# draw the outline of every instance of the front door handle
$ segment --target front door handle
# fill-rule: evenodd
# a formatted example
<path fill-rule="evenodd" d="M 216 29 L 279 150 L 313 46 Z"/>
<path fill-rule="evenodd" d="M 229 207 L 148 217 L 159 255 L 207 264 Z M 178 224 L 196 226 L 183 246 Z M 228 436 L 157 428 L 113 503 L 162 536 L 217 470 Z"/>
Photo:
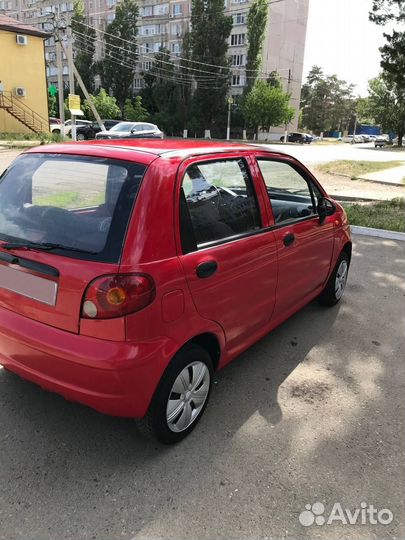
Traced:
<path fill-rule="evenodd" d="M 199 278 L 205 278 L 209 277 L 214 274 L 217 270 L 218 269 L 218 265 L 216 261 L 215 260 L 211 260 L 199 264 L 196 269 L 196 273 Z"/>
<path fill-rule="evenodd" d="M 287 247 L 293 244 L 295 240 L 295 235 L 292 233 L 288 233 L 284 236 L 283 241 L 284 245 Z"/>

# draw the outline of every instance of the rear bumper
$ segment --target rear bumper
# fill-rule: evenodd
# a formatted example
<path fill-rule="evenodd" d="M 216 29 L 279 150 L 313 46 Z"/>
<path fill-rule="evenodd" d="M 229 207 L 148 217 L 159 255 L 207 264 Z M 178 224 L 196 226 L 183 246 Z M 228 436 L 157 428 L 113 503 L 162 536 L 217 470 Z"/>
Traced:
<path fill-rule="evenodd" d="M 4 309 L 0 307 L 0 363 L 13 372 L 45 389 L 62 395 L 67 399 L 79 402 L 107 414 L 126 417 L 142 417 L 146 412 L 156 387 L 164 370 L 177 348 L 175 341 L 165 337 L 160 337 L 148 342 L 120 342 L 108 341 L 75 334 L 51 327 Z"/>

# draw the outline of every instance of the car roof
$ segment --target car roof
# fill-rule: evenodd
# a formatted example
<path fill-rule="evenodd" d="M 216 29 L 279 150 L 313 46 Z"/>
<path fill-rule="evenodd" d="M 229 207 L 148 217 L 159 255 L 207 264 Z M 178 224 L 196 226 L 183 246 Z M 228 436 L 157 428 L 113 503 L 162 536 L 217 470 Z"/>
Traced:
<path fill-rule="evenodd" d="M 244 143 L 235 143 L 215 142 L 203 140 L 179 139 L 128 139 L 124 140 L 104 139 L 99 139 L 88 141 L 46 145 L 37 147 L 27 150 L 28 153 L 44 153 L 67 154 L 85 155 L 99 157 L 113 157 L 135 161 L 135 154 L 137 161 L 148 164 L 158 157 L 169 158 L 176 157 L 185 158 L 197 155 L 214 154 L 219 152 L 250 151 L 266 151 L 265 147 L 257 145 Z M 269 153 L 289 156 L 284 152 L 268 148 Z"/>

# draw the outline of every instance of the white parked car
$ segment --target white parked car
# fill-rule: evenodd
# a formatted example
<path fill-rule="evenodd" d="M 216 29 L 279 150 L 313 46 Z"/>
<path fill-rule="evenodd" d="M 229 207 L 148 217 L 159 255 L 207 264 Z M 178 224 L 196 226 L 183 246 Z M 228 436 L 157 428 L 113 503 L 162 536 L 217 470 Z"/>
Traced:
<path fill-rule="evenodd" d="M 50 130 L 52 133 L 59 134 L 61 133 L 61 124 L 59 123 L 55 123 L 51 122 L 50 125 Z M 65 124 L 65 130 L 64 128 L 65 135 L 69 135 L 71 131 L 72 127 L 72 122 L 70 119 L 65 121 L 64 126 Z M 92 122 L 90 121 L 78 119 L 76 117 L 76 126 L 81 126 L 91 124 Z"/>

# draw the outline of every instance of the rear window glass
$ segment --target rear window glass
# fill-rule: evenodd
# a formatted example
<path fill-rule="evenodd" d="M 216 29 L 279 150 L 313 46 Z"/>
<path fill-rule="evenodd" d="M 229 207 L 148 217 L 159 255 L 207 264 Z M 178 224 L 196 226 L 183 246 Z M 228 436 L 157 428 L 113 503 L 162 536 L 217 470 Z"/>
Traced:
<path fill-rule="evenodd" d="M 136 195 L 146 167 L 139 164 L 109 159 L 50 154 L 28 154 L 17 159 L 11 167 L 0 180 L 0 239 L 9 242 L 57 243 L 61 245 L 60 254 L 109 262 L 118 262 L 128 222 Z M 85 253 L 74 252 L 74 248 Z"/>

